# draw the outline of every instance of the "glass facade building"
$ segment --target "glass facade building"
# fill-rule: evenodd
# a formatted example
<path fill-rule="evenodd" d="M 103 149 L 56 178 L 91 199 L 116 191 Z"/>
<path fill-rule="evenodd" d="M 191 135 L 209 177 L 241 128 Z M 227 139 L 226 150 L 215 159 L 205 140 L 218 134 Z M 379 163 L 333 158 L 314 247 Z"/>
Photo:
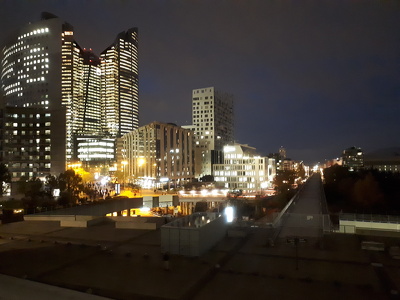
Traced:
<path fill-rule="evenodd" d="M 54 134 L 51 138 L 51 145 L 56 141 L 62 145 L 57 154 L 50 156 L 55 162 L 50 165 L 63 165 L 64 170 L 69 163 L 79 160 L 82 156 L 77 143 L 79 136 L 86 140 L 114 139 L 138 127 L 139 120 L 138 99 L 138 31 L 136 27 L 119 34 L 114 43 L 101 54 L 101 58 L 96 56 L 91 49 L 82 49 L 76 41 L 73 27 L 51 13 L 43 13 L 40 21 L 30 23 L 18 29 L 4 44 L 0 52 L 1 106 L 5 108 L 10 107 L 41 109 L 40 113 L 57 115 L 63 110 L 63 115 L 54 123 L 58 126 L 53 128 Z M 105 161 L 116 160 L 107 154 Z M 102 156 L 105 149 L 101 149 L 98 155 Z M 96 147 L 88 147 L 85 151 L 90 148 L 91 153 Z M 108 143 L 105 151 L 109 151 Z"/>
<path fill-rule="evenodd" d="M 101 53 L 101 80 L 102 86 L 101 95 L 103 107 L 103 114 L 104 118 L 103 125 L 103 130 L 112 136 L 119 137 L 139 127 L 139 105 L 138 100 L 139 96 L 138 85 L 138 32 L 137 28 L 131 28 L 125 32 L 121 32 L 117 37 L 114 43 Z"/>

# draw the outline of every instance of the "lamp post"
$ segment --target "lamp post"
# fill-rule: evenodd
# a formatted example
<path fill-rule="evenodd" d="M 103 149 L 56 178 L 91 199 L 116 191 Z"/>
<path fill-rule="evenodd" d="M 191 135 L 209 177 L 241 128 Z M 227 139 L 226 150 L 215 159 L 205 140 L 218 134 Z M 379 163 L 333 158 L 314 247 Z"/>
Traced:
<path fill-rule="evenodd" d="M 126 161 L 122 161 L 121 164 L 122 162 L 123 170 L 123 189 L 125 189 L 126 172 L 125 174 L 126 165 L 129 163 Z"/>

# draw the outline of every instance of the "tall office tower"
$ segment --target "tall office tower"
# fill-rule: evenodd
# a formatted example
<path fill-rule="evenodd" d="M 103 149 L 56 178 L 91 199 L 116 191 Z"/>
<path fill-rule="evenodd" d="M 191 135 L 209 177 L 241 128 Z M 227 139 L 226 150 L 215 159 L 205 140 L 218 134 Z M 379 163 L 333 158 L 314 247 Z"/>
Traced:
<path fill-rule="evenodd" d="M 119 137 L 126 133 L 138 128 L 139 122 L 138 93 L 138 32 L 137 28 L 131 28 L 125 32 L 121 32 L 117 37 L 114 43 L 101 53 L 102 87 L 101 96 L 102 98 L 104 122 L 103 120 L 104 131 L 109 133 L 115 137 Z"/>
<path fill-rule="evenodd" d="M 42 13 L 42 20 L 26 25 L 15 32 L 1 49 L 0 59 L 1 63 L 1 92 L 3 96 L 3 106 L 32 108 L 41 109 L 49 112 L 65 110 L 62 117 L 63 123 L 58 119 L 52 123 L 52 135 L 57 137 L 58 142 L 60 136 L 64 137 L 63 149 L 61 153 L 55 153 L 51 155 L 51 171 L 56 164 L 59 171 L 61 164 L 65 170 L 66 161 L 71 157 L 72 141 L 72 134 L 77 116 L 75 110 L 81 96 L 81 82 L 80 78 L 82 62 L 79 47 L 73 39 L 73 29 L 71 25 L 63 22 L 54 15 L 47 13 Z"/>
<path fill-rule="evenodd" d="M 197 89 L 192 91 L 192 118 L 196 139 L 196 176 L 212 175 L 212 164 L 223 162 L 223 146 L 234 142 L 234 115 L 233 96 L 229 94 L 217 91 L 212 87 Z"/>
<path fill-rule="evenodd" d="M 61 73 L 63 61 L 61 55 L 62 42 L 61 37 L 66 31 L 71 32 L 68 24 L 63 24 L 57 17 L 47 14 L 43 14 L 41 22 L 31 23 L 21 28 L 16 32 L 12 36 L 1 50 L 1 88 L 4 98 L 5 104 L 9 106 L 42 108 L 49 109 L 61 107 Z"/>
<path fill-rule="evenodd" d="M 83 157 L 96 157 L 92 143 L 108 143 L 105 152 L 109 151 L 109 138 L 115 138 L 138 127 L 138 52 L 137 29 L 133 28 L 118 35 L 115 43 L 105 50 L 102 55 L 103 59 L 102 63 L 91 51 L 82 50 L 74 38 L 74 31 L 72 26 L 51 13 L 43 13 L 40 21 L 28 24 L 16 31 L 5 44 L 0 53 L 0 71 L 2 103 L 3 107 L 17 107 L 41 109 L 50 112 L 53 119 L 58 116 L 52 124 L 58 124 L 50 131 L 60 144 L 60 137 L 63 137 L 63 149 L 57 146 L 58 150 L 51 155 L 51 160 L 56 159 L 50 165 L 56 164 L 65 168 L 69 162 L 79 158 L 79 143 L 85 146 L 85 139 L 90 140 L 90 147 L 86 146 L 85 151 L 91 151 Z M 103 68 L 104 74 L 100 74 Z"/>
<path fill-rule="evenodd" d="M 83 62 L 82 71 L 82 92 L 83 90 L 82 98 L 79 104 L 78 115 L 78 121 L 76 133 L 80 135 L 101 135 L 102 131 L 101 120 L 102 107 L 100 94 L 101 88 L 101 76 L 100 59 L 93 53 L 92 49 L 83 49 L 82 52 Z"/>

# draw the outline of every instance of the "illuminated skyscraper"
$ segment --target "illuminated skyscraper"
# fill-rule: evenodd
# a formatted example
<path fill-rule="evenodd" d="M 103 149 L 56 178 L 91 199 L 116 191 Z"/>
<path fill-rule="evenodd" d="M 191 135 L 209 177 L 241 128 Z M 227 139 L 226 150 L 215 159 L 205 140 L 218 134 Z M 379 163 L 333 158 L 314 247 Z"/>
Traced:
<path fill-rule="evenodd" d="M 77 120 L 76 108 L 81 97 L 81 79 L 76 77 L 82 73 L 82 61 L 79 47 L 73 39 L 73 29 L 71 25 L 63 22 L 53 14 L 43 13 L 41 21 L 29 24 L 16 31 L 2 48 L 0 56 L 1 64 L 1 92 L 3 96 L 3 106 L 14 107 L 34 108 L 48 112 L 64 110 L 64 117 L 51 124 L 58 124 L 50 128 L 52 136 L 57 138 L 59 143 L 59 137 L 64 137 L 63 150 L 58 147 L 58 153 L 50 154 L 49 158 L 52 172 L 57 172 L 61 169 L 65 169 L 66 161 L 71 158 L 72 140 L 72 135 Z"/>
<path fill-rule="evenodd" d="M 79 158 L 78 140 L 83 146 L 85 139 L 100 141 L 107 140 L 107 151 L 109 151 L 109 140 L 120 136 L 138 127 L 138 50 L 137 29 L 133 28 L 119 34 L 115 42 L 102 53 L 102 61 L 90 50 L 82 49 L 74 39 L 74 28 L 51 13 L 42 13 L 42 20 L 23 26 L 14 33 L 1 49 L 0 56 L 1 103 L 3 107 L 33 108 L 48 113 L 57 120 L 51 121 L 49 137 L 52 143 L 57 140 L 57 150 L 47 156 L 50 173 L 56 173 L 66 168 L 68 163 Z M 96 157 L 95 152 L 84 157 Z M 20 123 L 21 127 L 30 125 Z M 38 115 L 42 116 L 42 112 L 38 110 Z M 88 150 L 93 151 L 93 146 Z"/>
<path fill-rule="evenodd" d="M 83 59 L 82 88 L 83 94 L 79 105 L 78 114 L 78 127 L 76 133 L 82 135 L 102 135 L 101 117 L 102 111 L 101 99 L 100 95 L 101 91 L 101 78 L 100 59 L 93 53 L 92 49 L 83 49 L 82 52 Z"/>
<path fill-rule="evenodd" d="M 112 136 L 119 137 L 126 133 L 138 128 L 139 122 L 138 93 L 138 32 L 137 28 L 131 28 L 125 32 L 121 32 L 117 37 L 114 43 L 101 53 L 102 87 L 101 97 L 103 105 L 103 114 L 104 118 L 103 125 L 103 130 Z"/>

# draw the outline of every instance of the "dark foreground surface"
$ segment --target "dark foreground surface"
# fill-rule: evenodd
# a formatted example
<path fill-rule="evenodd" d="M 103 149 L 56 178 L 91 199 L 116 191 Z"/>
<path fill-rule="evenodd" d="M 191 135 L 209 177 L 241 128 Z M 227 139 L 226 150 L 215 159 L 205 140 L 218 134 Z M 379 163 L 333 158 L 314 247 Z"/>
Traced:
<path fill-rule="evenodd" d="M 85 228 L 61 228 L 58 222 L 26 221 L 0 225 L 0 273 L 8 276 L 0 276 L 0 299 L 102 299 L 97 296 L 115 299 L 298 299 L 384 299 L 397 298 L 396 291 L 400 291 L 400 260 L 392 259 L 387 251 L 381 252 L 361 250 L 361 240 L 383 241 L 386 247 L 400 244 L 400 239 L 333 234 L 326 235 L 322 238 L 309 238 L 298 246 L 298 258 L 296 262 L 296 248 L 285 239 L 276 241 L 274 246 L 266 246 L 272 229 L 252 228 L 244 238 L 227 237 L 208 253 L 200 258 L 170 257 L 170 271 L 164 270 L 160 247 L 160 230 L 152 231 L 121 229 L 115 229 L 113 224 L 106 224 Z M 55 287 L 71 289 L 76 291 L 60 289 Z"/>

